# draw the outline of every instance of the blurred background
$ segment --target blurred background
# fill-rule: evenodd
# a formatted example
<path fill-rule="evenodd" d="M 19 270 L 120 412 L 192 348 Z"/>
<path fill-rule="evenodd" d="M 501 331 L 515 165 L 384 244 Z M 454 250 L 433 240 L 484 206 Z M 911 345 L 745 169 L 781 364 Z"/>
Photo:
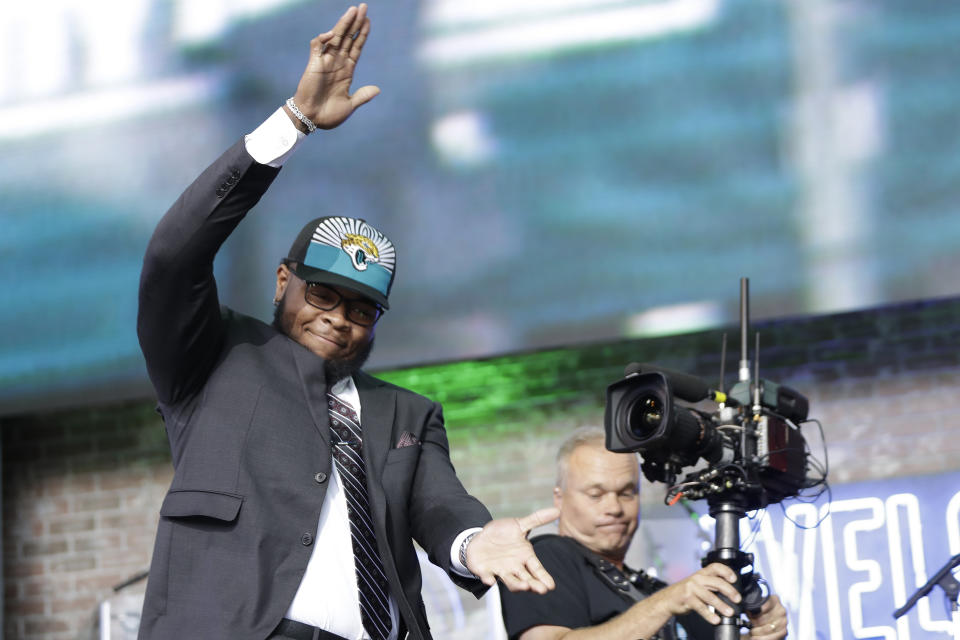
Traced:
<path fill-rule="evenodd" d="M 960 184 L 960 82 L 960 9 L 941 1 L 579 0 L 475 3 L 457 0 L 372 2 L 373 31 L 358 70 L 359 84 L 378 84 L 383 94 L 336 131 L 311 138 L 217 258 L 221 300 L 246 313 L 269 318 L 274 270 L 302 223 L 313 216 L 345 214 L 367 218 L 400 247 L 394 301 L 370 364 L 391 367 L 595 341 L 711 328 L 736 319 L 739 276 L 751 277 L 754 318 L 839 311 L 957 293 Z M 42 12 L 23 2 L 0 9 L 0 297 L 0 404 L 7 412 L 68 399 L 116 396 L 147 388 L 134 330 L 137 280 L 144 247 L 157 220 L 191 180 L 226 147 L 263 121 L 295 89 L 311 37 L 332 24 L 343 8 L 340 3 L 281 0 L 137 0 L 88 2 L 52 0 Z"/>
<path fill-rule="evenodd" d="M 458 470 L 495 513 L 519 513 L 550 498 L 552 450 L 570 429 L 602 419 L 602 391 L 629 360 L 651 360 L 699 375 L 717 375 L 720 333 L 736 324 L 740 276 L 750 277 L 752 317 L 764 330 L 765 375 L 809 393 L 814 414 L 824 419 L 840 499 L 867 518 L 808 535 L 787 527 L 781 514 L 749 524 L 764 572 L 777 575 L 800 638 L 948 637 L 939 608 L 894 628 L 888 613 L 949 554 L 960 553 L 956 384 L 960 383 L 960 82 L 960 6 L 938 0 L 486 0 L 371 0 L 372 31 L 354 85 L 377 84 L 383 93 L 338 129 L 311 136 L 219 254 L 216 266 L 221 302 L 247 314 L 269 319 L 275 268 L 305 220 L 322 215 L 363 216 L 398 245 L 398 277 L 370 365 L 384 376 L 444 402 Z M 157 509 L 170 478 L 169 457 L 135 334 L 137 284 L 143 251 L 157 220 L 202 168 L 272 113 L 295 90 L 311 38 L 332 25 L 347 3 L 285 0 L 48 0 L 41 6 L 8 2 L 0 8 L 0 423 L 3 433 L 5 621 L 6 637 L 71 639 L 93 634 L 112 587 L 148 566 Z M 657 505 L 659 497 L 645 489 L 648 506 L 635 559 L 674 579 L 694 567 L 709 527 Z M 438 638 L 499 638 L 494 604 L 461 602 L 444 579 L 427 574 L 426 593 Z M 886 558 L 913 558 L 908 582 L 878 578 L 862 557 L 869 547 Z M 833 544 L 846 531 L 881 531 L 870 547 Z M 804 567 L 835 554 L 813 581 L 797 586 Z M 137 597 L 112 612 L 136 628 Z M 790 570 L 769 562 L 787 557 Z"/>

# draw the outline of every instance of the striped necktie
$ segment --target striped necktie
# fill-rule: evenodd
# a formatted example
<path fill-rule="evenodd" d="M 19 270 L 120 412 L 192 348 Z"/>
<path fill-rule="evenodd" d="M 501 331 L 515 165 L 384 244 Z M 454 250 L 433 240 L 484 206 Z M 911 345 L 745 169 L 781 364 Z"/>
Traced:
<path fill-rule="evenodd" d="M 344 487 L 347 503 L 363 627 L 373 640 L 384 640 L 389 637 L 392 625 L 389 610 L 388 585 L 378 552 L 369 505 L 365 470 L 362 454 L 362 439 L 358 416 L 353 408 L 328 391 L 327 395 L 333 444 L 333 455 Z"/>

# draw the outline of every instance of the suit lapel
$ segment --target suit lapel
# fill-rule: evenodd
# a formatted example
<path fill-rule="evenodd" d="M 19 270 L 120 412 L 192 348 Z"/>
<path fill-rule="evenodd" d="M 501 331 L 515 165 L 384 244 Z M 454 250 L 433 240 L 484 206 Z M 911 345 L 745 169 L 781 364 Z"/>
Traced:
<path fill-rule="evenodd" d="M 418 620 L 404 586 L 412 580 L 410 576 L 400 577 L 393 550 L 393 546 L 410 544 L 401 540 L 392 540 L 387 531 L 387 502 L 382 480 L 383 470 L 387 454 L 393 445 L 392 436 L 395 418 L 397 394 L 385 383 L 359 371 L 354 377 L 361 405 L 361 425 L 363 432 L 363 449 L 367 472 L 368 493 L 379 552 L 388 580 L 391 584 L 391 593 L 397 600 L 401 615 L 401 629 L 406 622 Z M 392 505 L 397 508 L 405 509 L 407 505 Z M 410 637 L 424 637 L 414 632 Z"/>
<path fill-rule="evenodd" d="M 330 444 L 329 410 L 326 395 L 326 383 L 322 359 L 294 341 L 289 339 L 290 347 L 313 421 L 321 437 L 329 450 Z"/>
<path fill-rule="evenodd" d="M 362 372 L 353 375 L 357 387 L 361 406 L 361 426 L 363 433 L 363 450 L 369 476 L 379 484 L 386 456 L 392 445 L 391 436 L 395 413 L 395 395 L 380 381 Z"/>

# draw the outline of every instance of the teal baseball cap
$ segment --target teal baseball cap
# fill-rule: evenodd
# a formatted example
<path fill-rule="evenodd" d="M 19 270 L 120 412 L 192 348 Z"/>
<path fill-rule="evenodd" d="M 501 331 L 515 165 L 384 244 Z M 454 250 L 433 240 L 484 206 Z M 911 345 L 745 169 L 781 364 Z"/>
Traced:
<path fill-rule="evenodd" d="M 302 280 L 345 287 L 361 293 L 388 310 L 388 296 L 394 280 L 396 260 L 396 251 L 394 245 L 384 234 L 362 219 L 339 216 L 328 216 L 312 220 L 304 226 L 292 244 L 286 260 L 297 264 L 292 270 Z"/>

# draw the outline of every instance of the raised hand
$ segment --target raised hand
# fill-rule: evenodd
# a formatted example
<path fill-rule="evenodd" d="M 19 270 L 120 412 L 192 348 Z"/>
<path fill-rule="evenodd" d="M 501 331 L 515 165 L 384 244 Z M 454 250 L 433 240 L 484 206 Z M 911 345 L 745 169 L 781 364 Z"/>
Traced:
<path fill-rule="evenodd" d="M 311 120 L 320 129 L 330 129 L 336 127 L 348 118 L 353 111 L 379 94 L 380 89 L 372 85 L 361 87 L 351 94 L 350 89 L 354 74 L 354 70 L 370 31 L 370 21 L 367 15 L 367 4 L 361 4 L 357 7 L 351 6 L 340 18 L 332 29 L 315 37 L 310 44 L 310 56 L 293 98 L 301 113 Z M 305 131 L 305 126 L 285 107 L 295 125 Z"/>
<path fill-rule="evenodd" d="M 470 542 L 466 551 L 466 567 L 486 585 L 493 586 L 498 577 L 510 591 L 534 591 L 541 594 L 553 589 L 556 584 L 537 558 L 533 549 L 526 536 L 532 529 L 555 520 L 559 515 L 559 510 L 553 507 L 537 511 L 522 518 L 503 518 L 490 521 Z"/>

